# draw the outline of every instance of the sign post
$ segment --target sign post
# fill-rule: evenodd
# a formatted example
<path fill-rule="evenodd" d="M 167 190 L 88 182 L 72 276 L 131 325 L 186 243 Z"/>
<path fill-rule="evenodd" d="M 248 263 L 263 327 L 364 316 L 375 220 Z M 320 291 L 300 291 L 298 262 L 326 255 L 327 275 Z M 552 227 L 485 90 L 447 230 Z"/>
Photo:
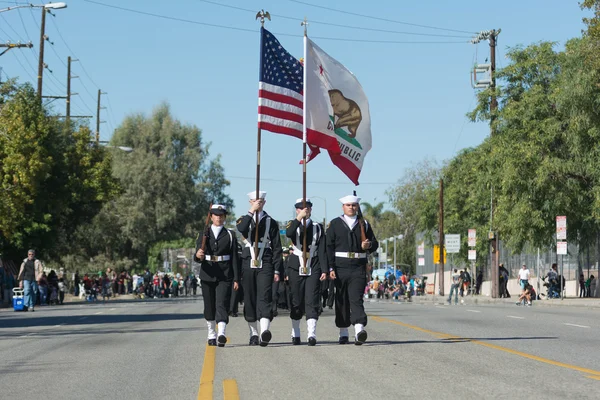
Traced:
<path fill-rule="evenodd" d="M 561 300 L 565 299 L 564 298 L 563 288 L 564 284 L 564 255 L 567 254 L 567 220 L 566 216 L 556 216 L 556 236 L 557 244 L 556 242 L 557 254 L 561 254 L 561 277 L 559 282 L 560 286 Z"/>

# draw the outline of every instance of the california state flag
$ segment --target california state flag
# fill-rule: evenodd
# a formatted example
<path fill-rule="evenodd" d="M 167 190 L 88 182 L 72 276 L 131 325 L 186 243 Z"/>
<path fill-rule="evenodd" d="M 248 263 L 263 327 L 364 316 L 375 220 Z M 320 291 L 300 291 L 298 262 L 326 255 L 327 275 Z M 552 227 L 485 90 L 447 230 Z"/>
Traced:
<path fill-rule="evenodd" d="M 306 140 L 312 151 L 308 159 L 313 159 L 318 151 L 314 145 L 328 149 L 332 162 L 345 173 L 354 184 L 359 185 L 358 180 L 363 164 L 366 155 L 371 148 L 371 126 L 368 100 L 360 84 L 354 75 L 340 63 L 331 57 L 312 41 L 304 36 L 304 59 L 304 125 L 306 133 Z M 317 137 L 321 140 L 325 137 L 335 139 L 339 147 L 339 151 L 310 140 Z"/>

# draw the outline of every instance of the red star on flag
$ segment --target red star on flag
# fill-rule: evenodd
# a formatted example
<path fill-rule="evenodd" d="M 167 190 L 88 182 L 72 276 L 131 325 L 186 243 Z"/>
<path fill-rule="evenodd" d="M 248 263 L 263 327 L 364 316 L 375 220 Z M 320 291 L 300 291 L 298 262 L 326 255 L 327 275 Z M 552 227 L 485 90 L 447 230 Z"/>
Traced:
<path fill-rule="evenodd" d="M 323 67 L 321 66 L 323 65 L 319 65 L 319 70 L 320 70 L 319 72 L 321 76 L 323 75 L 324 71 Z"/>

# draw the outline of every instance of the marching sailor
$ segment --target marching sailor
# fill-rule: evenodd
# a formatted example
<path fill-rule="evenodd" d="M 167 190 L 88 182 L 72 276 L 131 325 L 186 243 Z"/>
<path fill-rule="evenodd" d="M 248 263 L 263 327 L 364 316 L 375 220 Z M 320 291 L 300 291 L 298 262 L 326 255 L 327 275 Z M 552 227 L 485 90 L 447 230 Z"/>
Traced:
<path fill-rule="evenodd" d="M 204 314 L 208 327 L 208 345 L 223 347 L 227 341 L 226 332 L 226 326 L 229 321 L 228 312 L 232 290 L 237 291 L 239 286 L 240 272 L 240 265 L 237 250 L 237 241 L 235 233 L 229 230 L 223 226 L 227 215 L 226 207 L 219 204 L 213 204 L 210 210 L 210 218 L 213 224 L 206 230 L 205 249 L 202 248 L 203 237 L 199 235 L 197 240 L 194 261 L 201 263 L 200 274 L 201 285 L 204 304 Z"/>
<path fill-rule="evenodd" d="M 292 343 L 296 345 L 300 344 L 300 321 L 303 315 L 306 315 L 307 327 L 307 340 L 309 346 L 315 346 L 317 342 L 316 337 L 316 327 L 319 314 L 320 298 L 320 281 L 326 280 L 326 256 L 324 248 L 325 240 L 324 230 L 322 225 L 311 220 L 312 203 L 307 198 L 305 205 L 303 199 L 298 199 L 295 204 L 296 218 L 287 223 L 286 236 L 292 241 L 293 251 L 289 256 L 286 268 L 286 277 L 289 281 L 291 295 L 290 316 L 292 323 Z M 303 224 L 306 218 L 306 230 Z M 306 247 L 303 246 L 306 237 Z"/>
<path fill-rule="evenodd" d="M 272 306 L 272 286 L 274 281 L 279 281 L 283 266 L 282 251 L 278 223 L 268 215 L 263 209 L 266 202 L 266 192 L 260 190 L 257 197 L 255 191 L 248 193 L 249 201 L 251 205 L 249 212 L 237 220 L 237 229 L 246 240 L 242 253 L 242 258 L 244 302 L 244 316 L 249 325 L 250 333 L 249 345 L 256 345 L 267 346 L 272 337 L 270 330 L 270 323 L 273 317 Z M 258 243 L 256 243 L 256 217 L 257 213 L 259 217 L 258 230 Z"/>
<path fill-rule="evenodd" d="M 355 345 L 362 345 L 367 339 L 367 333 L 364 328 L 367 324 L 367 318 L 364 308 L 363 299 L 366 280 L 367 253 L 371 253 L 377 250 L 378 244 L 371 227 L 362 217 L 359 206 L 360 198 L 353 195 L 349 195 L 340 199 L 344 214 L 332 220 L 327 230 L 326 241 L 326 248 L 330 278 L 335 281 L 335 302 L 336 326 L 340 329 L 339 338 L 339 344 L 345 344 L 349 342 L 348 327 L 352 324 L 355 328 Z"/>

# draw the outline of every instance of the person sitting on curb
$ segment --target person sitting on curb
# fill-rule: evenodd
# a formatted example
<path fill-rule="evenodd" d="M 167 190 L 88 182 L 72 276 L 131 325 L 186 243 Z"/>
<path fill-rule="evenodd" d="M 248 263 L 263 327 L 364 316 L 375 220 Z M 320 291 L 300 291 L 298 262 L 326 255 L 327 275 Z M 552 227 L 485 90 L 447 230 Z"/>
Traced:
<path fill-rule="evenodd" d="M 534 291 L 532 285 L 528 284 L 527 283 L 524 290 L 520 296 L 518 300 L 517 305 L 521 305 L 526 299 L 526 303 L 523 303 L 527 306 L 531 306 L 531 302 L 532 298 L 534 295 Z"/>

